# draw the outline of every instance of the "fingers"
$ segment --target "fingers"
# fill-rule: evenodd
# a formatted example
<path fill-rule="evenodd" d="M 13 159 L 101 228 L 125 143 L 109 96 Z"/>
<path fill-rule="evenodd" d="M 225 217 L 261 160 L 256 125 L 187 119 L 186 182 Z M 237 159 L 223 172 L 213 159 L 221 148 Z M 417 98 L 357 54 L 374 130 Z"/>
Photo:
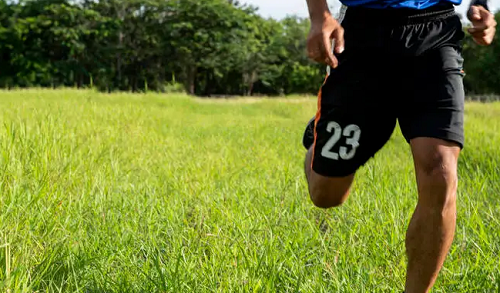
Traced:
<path fill-rule="evenodd" d="M 480 8 L 477 6 L 471 6 L 468 13 L 469 17 L 469 19 L 472 21 L 470 22 L 479 21 L 481 19 Z"/>
<path fill-rule="evenodd" d="M 494 17 L 492 13 L 491 13 L 482 6 L 473 6 L 469 9 L 468 16 L 472 24 L 472 28 L 469 28 L 468 31 L 471 35 L 476 43 L 483 45 L 489 45 L 493 40 L 496 30 L 496 26 L 497 24 Z"/>
<path fill-rule="evenodd" d="M 326 63 L 324 55 L 324 49 L 322 49 L 322 42 L 317 40 L 318 39 L 313 39 L 308 41 L 308 57 L 314 61 L 320 63 Z"/>
<path fill-rule="evenodd" d="M 473 37 L 484 37 L 495 33 L 495 27 L 493 26 L 490 27 L 483 27 L 473 28 L 469 28 L 468 31 Z"/>
<path fill-rule="evenodd" d="M 319 46 L 312 50 L 308 50 L 309 54 L 308 55 L 309 58 L 316 62 L 328 65 L 335 68 L 337 65 L 337 60 L 333 54 L 328 54 L 326 50 L 324 49 Z"/>
<path fill-rule="evenodd" d="M 481 6 L 472 6 L 469 10 L 468 15 L 469 19 L 472 23 L 474 27 L 488 26 L 496 26 L 496 22 L 493 14 Z"/>
<path fill-rule="evenodd" d="M 480 11 L 481 17 L 481 23 L 483 27 L 486 27 L 486 29 L 491 28 L 495 29 L 494 28 L 496 27 L 497 23 L 495 20 L 494 15 L 488 11 L 483 9 L 483 10 Z"/>
<path fill-rule="evenodd" d="M 485 46 L 491 45 L 493 41 L 494 37 L 493 35 L 485 35 L 487 36 L 482 36 L 476 37 L 478 36 L 473 36 L 473 39 L 477 44 Z"/>
<path fill-rule="evenodd" d="M 495 27 L 497 24 L 495 20 L 494 15 L 484 8 L 485 7 L 480 6 L 472 6 L 469 11 L 468 14 L 469 20 L 471 21 L 473 30 L 469 30 L 471 33 L 476 31 L 485 30 L 489 29 L 491 27 Z"/>
<path fill-rule="evenodd" d="M 496 31 L 494 27 L 491 27 L 486 30 L 473 31 L 472 29 L 469 29 L 469 33 L 470 32 L 473 39 L 477 44 L 486 46 L 491 44 L 493 40 Z"/>
<path fill-rule="evenodd" d="M 341 27 L 340 27 L 332 33 L 332 36 L 335 41 L 335 50 L 334 48 L 335 53 L 340 54 L 344 51 L 344 29 Z"/>
<path fill-rule="evenodd" d="M 338 61 L 334 53 L 340 54 L 344 49 L 344 30 L 336 20 L 332 18 L 328 18 L 320 23 L 313 23 L 308 37 L 307 46 L 309 58 L 317 62 L 326 64 L 333 68 L 338 67 Z M 335 40 L 334 48 L 332 50 L 332 40 Z"/>
<path fill-rule="evenodd" d="M 331 41 L 331 37 L 327 33 L 323 33 L 323 38 L 322 42 L 323 42 L 322 46 L 323 52 L 322 52 L 325 59 L 324 62 L 330 66 L 330 67 L 335 68 L 338 66 L 338 61 L 334 55 L 332 51 Z"/>
<path fill-rule="evenodd" d="M 480 18 L 485 25 L 490 26 L 495 26 L 496 24 L 493 13 L 490 12 L 482 7 L 479 10 Z"/>
<path fill-rule="evenodd" d="M 332 51 L 331 40 L 329 34 L 322 34 L 322 35 L 314 37 L 308 41 L 308 57 L 316 62 L 326 64 L 334 68 L 338 67 L 338 60 L 334 55 Z"/>

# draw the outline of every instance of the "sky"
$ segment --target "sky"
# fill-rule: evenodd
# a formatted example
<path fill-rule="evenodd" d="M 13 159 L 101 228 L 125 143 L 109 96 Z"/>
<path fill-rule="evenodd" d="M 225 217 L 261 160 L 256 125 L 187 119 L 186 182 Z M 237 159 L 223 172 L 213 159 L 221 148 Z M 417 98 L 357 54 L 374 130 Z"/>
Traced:
<path fill-rule="evenodd" d="M 242 0 L 240 1 L 254 6 L 259 7 L 259 12 L 262 16 L 267 17 L 271 17 L 276 19 L 280 19 L 288 15 L 294 14 L 299 16 L 306 17 L 308 16 L 306 0 Z M 465 16 L 470 0 L 462 0 L 462 3 L 457 9 L 458 12 Z M 500 10 L 500 0 L 489 0 L 490 8 L 494 11 Z M 329 5 L 334 9 L 338 9 L 340 6 L 339 0 L 328 0 Z"/>

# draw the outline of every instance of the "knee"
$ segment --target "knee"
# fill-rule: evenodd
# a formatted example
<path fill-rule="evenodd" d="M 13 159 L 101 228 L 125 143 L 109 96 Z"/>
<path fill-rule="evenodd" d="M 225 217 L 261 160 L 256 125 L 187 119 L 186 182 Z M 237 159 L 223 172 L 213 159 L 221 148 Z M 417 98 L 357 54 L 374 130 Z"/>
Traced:
<path fill-rule="evenodd" d="M 305 168 L 310 197 L 313 203 L 316 207 L 326 209 L 340 206 L 346 201 L 348 196 L 351 185 L 354 179 L 354 174 L 343 177 L 325 177 L 314 172 L 311 167 L 312 150 L 309 150 L 306 159 L 306 164 Z"/>
<path fill-rule="evenodd" d="M 313 203 L 317 208 L 327 209 L 341 206 L 347 199 L 349 194 L 348 190 L 328 188 L 313 188 L 315 187 L 309 189 L 310 196 Z"/>
<path fill-rule="evenodd" d="M 458 183 L 456 158 L 445 154 L 443 154 L 421 163 L 417 169 L 417 174 L 418 186 L 421 202 L 426 202 L 435 208 L 441 209 L 451 205 L 454 205 L 456 201 L 456 192 Z"/>

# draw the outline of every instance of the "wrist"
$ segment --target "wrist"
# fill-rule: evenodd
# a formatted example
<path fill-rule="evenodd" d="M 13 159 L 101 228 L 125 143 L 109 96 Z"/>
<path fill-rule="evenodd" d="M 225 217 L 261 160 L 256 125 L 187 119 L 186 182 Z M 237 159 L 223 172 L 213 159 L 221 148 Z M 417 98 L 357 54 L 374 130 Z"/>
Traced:
<path fill-rule="evenodd" d="M 311 17 L 311 25 L 314 27 L 322 27 L 326 25 L 330 25 L 335 22 L 336 22 L 336 19 L 329 13 L 325 13 L 315 17 Z"/>
<path fill-rule="evenodd" d="M 310 14 L 310 18 L 312 22 L 323 22 L 328 19 L 332 17 L 332 16 L 329 10 L 325 10 L 327 11 L 324 11 L 316 13 L 312 13 Z"/>
<path fill-rule="evenodd" d="M 316 23 L 321 23 L 328 19 L 332 17 L 331 13 L 329 9 L 326 1 L 316 0 L 308 0 L 309 12 L 311 22 Z"/>

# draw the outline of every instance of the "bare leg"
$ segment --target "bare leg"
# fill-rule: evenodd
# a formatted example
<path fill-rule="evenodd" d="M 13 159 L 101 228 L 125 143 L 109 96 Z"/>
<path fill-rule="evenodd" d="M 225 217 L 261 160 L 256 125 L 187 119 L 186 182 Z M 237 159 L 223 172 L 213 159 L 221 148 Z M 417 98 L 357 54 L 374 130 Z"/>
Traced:
<path fill-rule="evenodd" d="M 310 148 L 306 155 L 305 164 L 305 172 L 308 183 L 310 196 L 313 203 L 318 207 L 326 209 L 339 206 L 347 200 L 352 183 L 354 179 L 354 174 L 344 177 L 326 177 L 318 174 L 311 169 L 312 151 Z"/>
<path fill-rule="evenodd" d="M 417 206 L 408 228 L 406 242 L 408 261 L 406 288 L 406 293 L 428 293 L 433 286 L 442 267 L 453 240 L 455 231 L 456 219 L 457 164 L 460 148 L 453 143 L 431 138 L 418 138 L 411 141 L 411 145 L 414 159 L 419 196 Z"/>

